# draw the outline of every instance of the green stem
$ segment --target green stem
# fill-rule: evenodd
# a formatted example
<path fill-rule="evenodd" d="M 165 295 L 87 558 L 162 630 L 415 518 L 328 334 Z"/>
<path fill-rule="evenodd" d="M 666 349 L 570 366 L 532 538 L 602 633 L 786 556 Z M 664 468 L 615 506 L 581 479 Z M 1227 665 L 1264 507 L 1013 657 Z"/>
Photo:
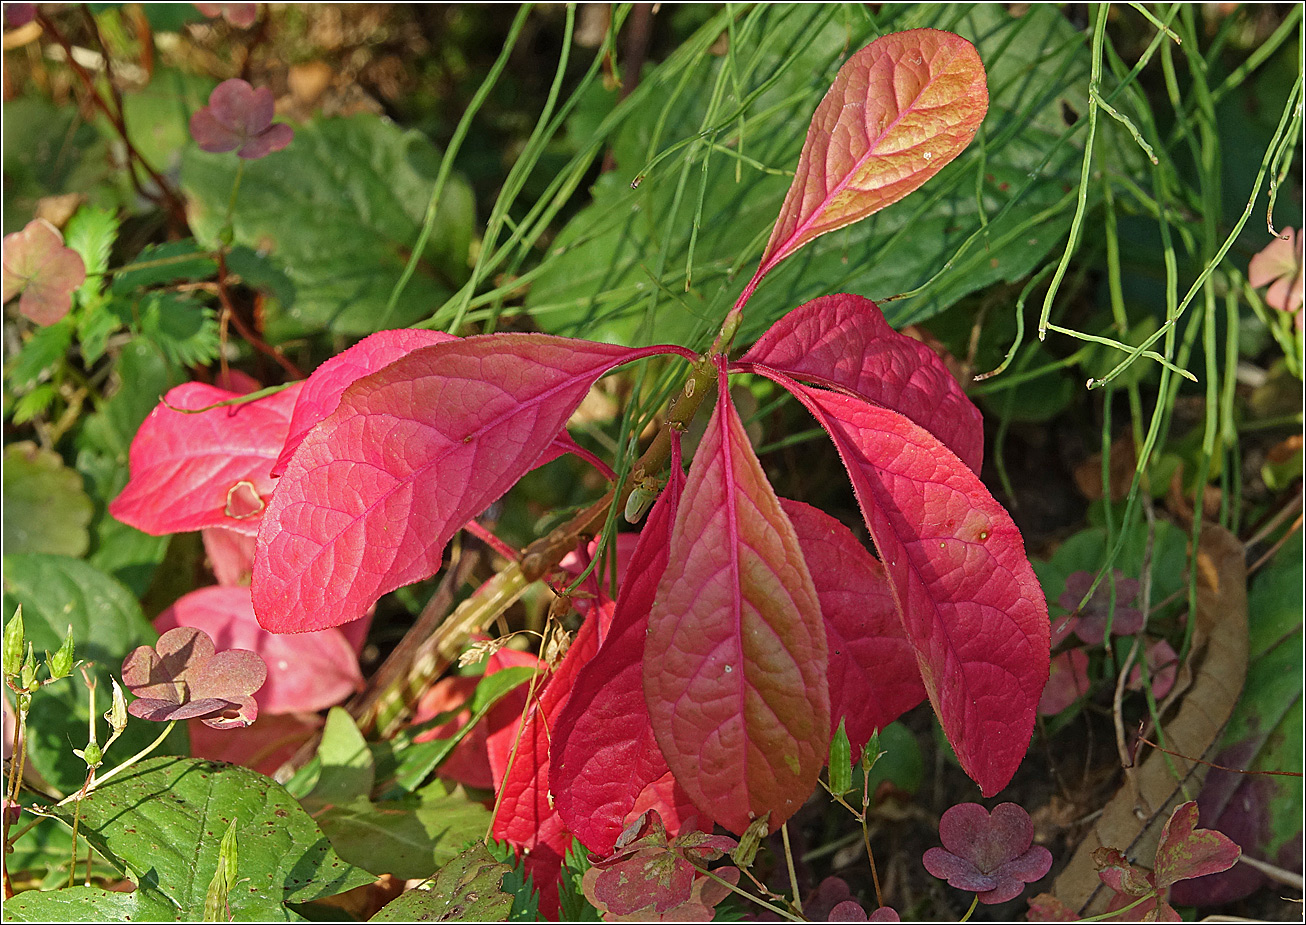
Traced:
<path fill-rule="evenodd" d="M 966 913 L 958 921 L 963 923 L 969 920 L 977 907 L 979 900 L 978 892 L 974 897 L 970 906 Z"/>
<path fill-rule="evenodd" d="M 149 745 L 133 756 L 88 784 L 77 792 L 60 801 L 57 805 L 62 806 L 72 801 L 81 799 L 113 777 L 147 757 L 160 746 L 177 724 L 177 720 L 171 720 L 160 735 Z"/>

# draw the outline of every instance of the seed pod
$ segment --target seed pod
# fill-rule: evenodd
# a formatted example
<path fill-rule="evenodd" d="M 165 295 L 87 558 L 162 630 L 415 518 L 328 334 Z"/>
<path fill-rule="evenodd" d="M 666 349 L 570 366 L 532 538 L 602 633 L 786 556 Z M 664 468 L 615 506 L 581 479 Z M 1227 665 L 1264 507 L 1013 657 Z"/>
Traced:
<path fill-rule="evenodd" d="M 761 841 L 769 832 L 769 812 L 766 816 L 752 821 L 744 833 L 735 849 L 730 853 L 737 867 L 746 868 L 751 866 L 756 856 Z"/>
<path fill-rule="evenodd" d="M 68 676 L 72 671 L 74 659 L 74 638 L 72 628 L 70 625 L 66 636 L 58 651 L 52 655 L 47 654 L 46 663 L 51 680 L 58 680 Z"/>
<path fill-rule="evenodd" d="M 21 605 L 19 605 L 14 615 L 6 625 L 3 634 L 3 672 L 6 677 L 10 677 L 20 674 L 23 660 L 24 628 Z"/>

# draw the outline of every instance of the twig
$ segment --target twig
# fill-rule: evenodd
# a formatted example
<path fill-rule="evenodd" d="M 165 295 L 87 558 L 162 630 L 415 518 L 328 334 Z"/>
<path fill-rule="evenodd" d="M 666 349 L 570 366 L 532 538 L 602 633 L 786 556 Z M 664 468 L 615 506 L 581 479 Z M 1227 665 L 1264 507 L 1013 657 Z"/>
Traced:
<path fill-rule="evenodd" d="M 280 350 L 268 344 L 244 323 L 236 311 L 229 292 L 225 250 L 219 250 L 217 254 L 218 270 L 217 278 L 218 286 L 218 296 L 222 309 L 224 320 L 228 320 L 246 342 L 259 351 L 272 358 L 292 379 L 303 379 L 306 375 L 294 363 L 284 356 Z"/>

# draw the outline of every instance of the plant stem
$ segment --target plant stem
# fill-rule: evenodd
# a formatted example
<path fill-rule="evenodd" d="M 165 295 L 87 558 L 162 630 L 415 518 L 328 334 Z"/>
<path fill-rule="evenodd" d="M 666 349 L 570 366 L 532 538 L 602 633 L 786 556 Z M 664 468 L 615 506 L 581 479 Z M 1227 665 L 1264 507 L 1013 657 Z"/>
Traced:
<path fill-rule="evenodd" d="M 979 900 L 978 894 L 975 895 L 969 908 L 965 914 L 959 919 L 959 922 L 963 923 L 969 920 L 977 907 Z"/>
<path fill-rule="evenodd" d="M 177 724 L 177 720 L 172 720 L 152 743 L 133 756 L 101 776 L 91 781 L 77 792 L 61 800 L 57 805 L 62 806 L 75 800 L 79 801 L 110 779 L 147 757 L 160 746 Z"/>
<path fill-rule="evenodd" d="M 784 847 L 786 864 L 793 893 L 793 904 L 800 917 L 803 913 L 800 892 L 796 877 L 794 862 L 786 823 L 780 828 Z"/>

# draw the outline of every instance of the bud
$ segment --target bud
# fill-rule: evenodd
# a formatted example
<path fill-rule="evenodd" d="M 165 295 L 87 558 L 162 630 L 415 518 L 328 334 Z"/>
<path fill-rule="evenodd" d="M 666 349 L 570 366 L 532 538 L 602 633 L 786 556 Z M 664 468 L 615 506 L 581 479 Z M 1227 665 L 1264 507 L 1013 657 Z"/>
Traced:
<path fill-rule="evenodd" d="M 6 625 L 3 634 L 3 672 L 6 677 L 17 676 L 21 670 L 23 658 L 24 628 L 21 605 L 19 605 L 14 615 Z"/>
<path fill-rule="evenodd" d="M 102 764 L 103 754 L 102 750 L 98 744 L 94 742 L 90 742 L 84 750 L 74 749 L 73 753 L 84 760 L 89 769 L 93 769 L 97 768 Z"/>
<path fill-rule="evenodd" d="M 844 721 L 842 719 L 830 743 L 828 770 L 829 786 L 832 793 L 836 796 L 841 796 L 852 788 L 852 767 L 850 742 L 846 733 Z"/>
<path fill-rule="evenodd" d="M 65 639 L 57 652 L 53 655 L 47 654 L 46 664 L 51 680 L 58 680 L 68 676 L 72 672 L 74 656 L 74 639 L 72 627 L 69 626 Z"/>

